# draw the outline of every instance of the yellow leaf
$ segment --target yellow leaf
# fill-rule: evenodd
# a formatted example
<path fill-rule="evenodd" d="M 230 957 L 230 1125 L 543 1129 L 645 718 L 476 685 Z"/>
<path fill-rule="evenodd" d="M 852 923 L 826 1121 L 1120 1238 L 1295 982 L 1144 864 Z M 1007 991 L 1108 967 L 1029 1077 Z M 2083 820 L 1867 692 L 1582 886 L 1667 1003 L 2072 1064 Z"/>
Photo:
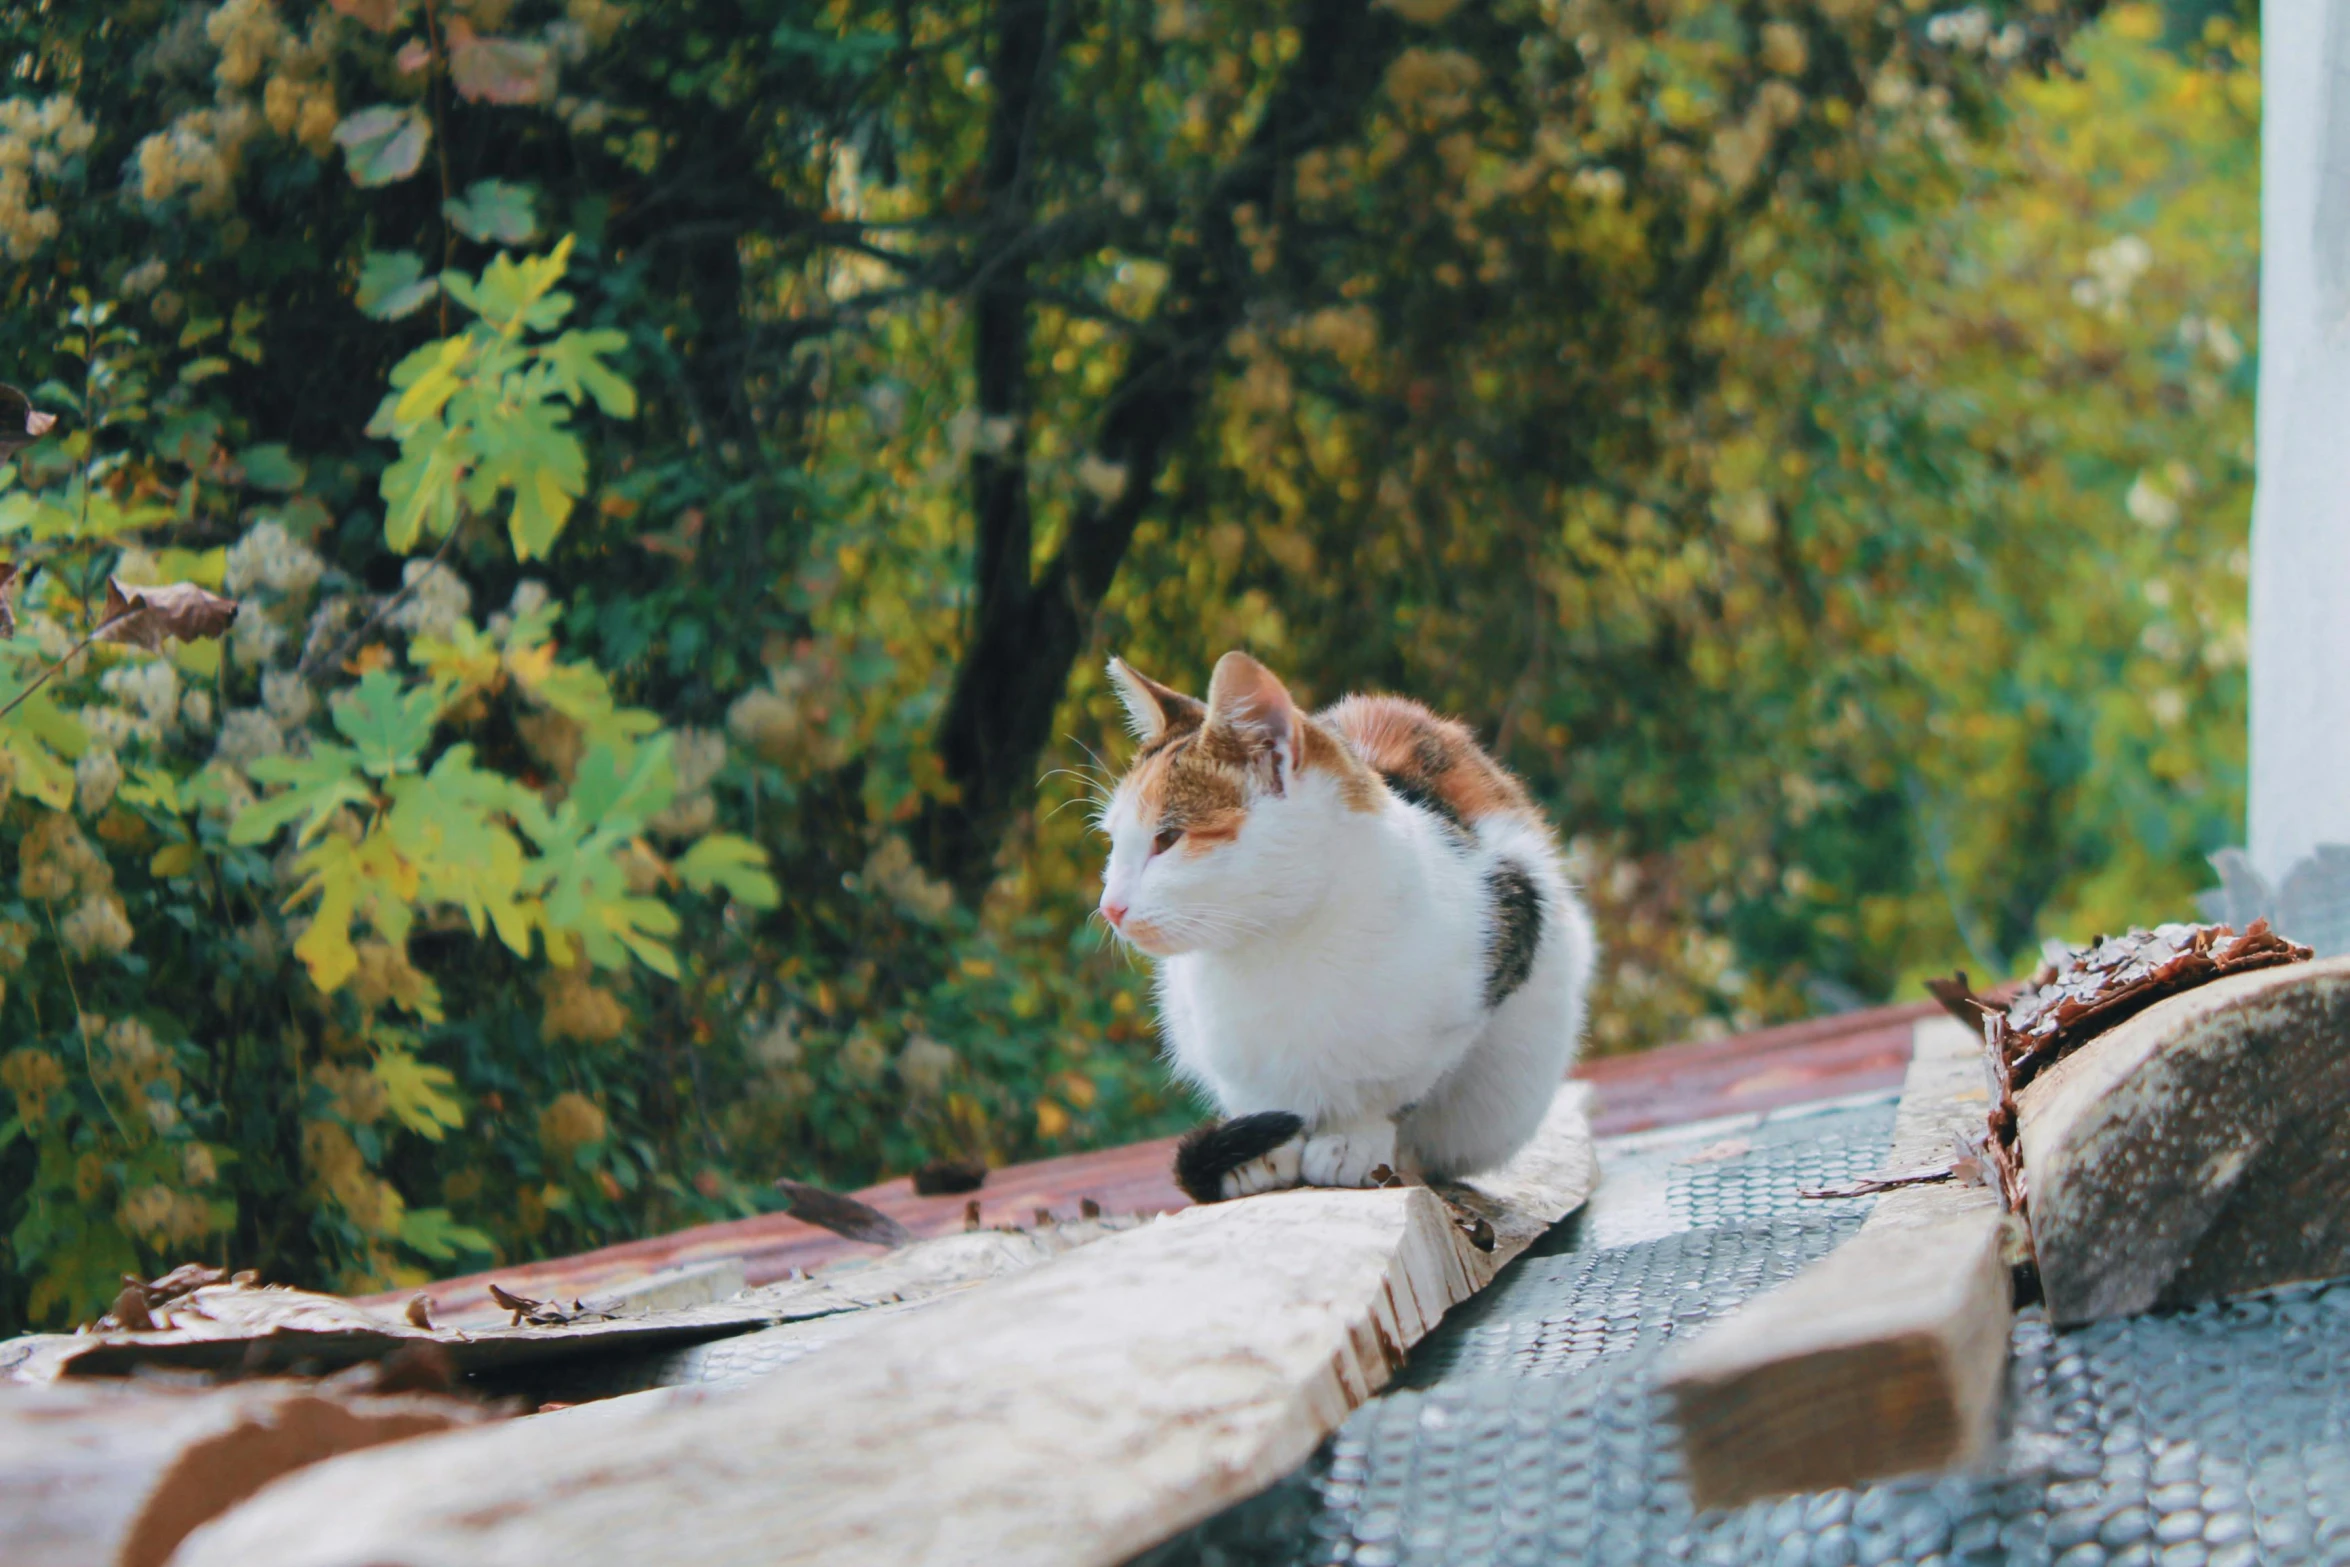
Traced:
<path fill-rule="evenodd" d="M 200 862 L 200 852 L 196 844 L 182 841 L 162 848 L 151 859 L 149 869 L 152 875 L 163 878 L 176 878 L 188 875 Z"/>
<path fill-rule="evenodd" d="M 465 356 L 469 345 L 462 336 L 448 339 L 443 345 L 438 363 L 418 377 L 402 395 L 395 407 L 393 417 L 398 424 L 412 425 L 425 418 L 434 416 L 463 383 L 453 370 Z"/>
<path fill-rule="evenodd" d="M 533 691 L 550 677 L 554 669 L 556 650 L 552 643 L 541 643 L 534 647 L 524 648 L 510 648 L 505 655 L 506 667 L 525 689 Z"/>
<path fill-rule="evenodd" d="M 357 971 L 357 954 L 350 939 L 349 926 L 355 901 L 355 889 L 349 878 L 312 878 L 322 886 L 320 904 L 311 917 L 311 925 L 295 945 L 295 953 L 304 963 L 316 988 L 329 993 L 343 984 Z"/>
<path fill-rule="evenodd" d="M 15 760 L 15 785 L 17 790 L 56 812 L 70 809 L 75 790 L 73 774 L 46 747 L 29 735 L 20 732 L 7 735 L 6 747 Z"/>
<path fill-rule="evenodd" d="M 433 1142 L 443 1141 L 446 1131 L 464 1126 L 463 1106 L 445 1090 L 455 1086 L 455 1077 L 448 1069 L 423 1062 L 406 1051 L 387 1047 L 376 1057 L 373 1074 L 384 1084 L 389 1108 L 402 1125 Z"/>

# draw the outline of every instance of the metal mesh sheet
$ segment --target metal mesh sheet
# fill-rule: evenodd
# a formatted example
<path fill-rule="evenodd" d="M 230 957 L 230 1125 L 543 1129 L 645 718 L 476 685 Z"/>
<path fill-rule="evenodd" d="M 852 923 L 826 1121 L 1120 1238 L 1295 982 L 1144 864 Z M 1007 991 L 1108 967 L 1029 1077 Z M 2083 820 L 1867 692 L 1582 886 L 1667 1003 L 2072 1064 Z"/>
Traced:
<path fill-rule="evenodd" d="M 1141 1559 L 1151 1567 L 1281 1567 L 1674 1562 L 1832 1567 L 1865 1564 L 2181 1567 L 2350 1562 L 2350 1280 L 2057 1334 L 2035 1309 L 2018 1317 L 2005 1436 L 1989 1473 L 1883 1484 L 1693 1515 L 1654 1378 L 1659 1349 L 1673 1336 L 1785 1277 L 1859 1224 L 1863 1205 L 1795 1200 L 1792 1187 L 1815 1179 L 1798 1148 L 1808 1140 L 1818 1161 L 1878 1158 L 1891 1117 L 1881 1108 L 1781 1122 L 1743 1134 L 1745 1151 L 1655 1149 L 1640 1156 L 1667 1188 L 1663 1212 L 1696 1225 L 1616 1247 L 1587 1244 L 1601 1222 L 1562 1232 L 1431 1337 L 1393 1390 L 1363 1408 L 1295 1474 Z M 1741 1191 L 1736 1205 L 1699 1193 Z"/>

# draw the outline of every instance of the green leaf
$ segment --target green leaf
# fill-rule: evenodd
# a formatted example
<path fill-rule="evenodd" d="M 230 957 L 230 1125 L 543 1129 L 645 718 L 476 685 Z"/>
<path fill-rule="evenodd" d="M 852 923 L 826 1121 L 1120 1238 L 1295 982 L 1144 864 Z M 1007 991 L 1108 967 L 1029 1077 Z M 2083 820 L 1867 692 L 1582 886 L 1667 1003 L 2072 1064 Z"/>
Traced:
<path fill-rule="evenodd" d="M 364 189 L 398 182 L 414 174 L 421 164 L 431 136 L 430 122 L 418 108 L 377 105 L 354 112 L 336 127 L 333 140 L 344 149 L 348 171 L 353 182 Z"/>
<path fill-rule="evenodd" d="M 715 833 L 703 837 L 683 856 L 673 862 L 673 868 L 687 886 L 701 892 L 718 886 L 746 907 L 764 909 L 776 907 L 780 901 L 780 888 L 766 870 L 767 858 L 762 847 L 735 834 Z"/>
<path fill-rule="evenodd" d="M 309 842 L 341 805 L 372 805 L 373 794 L 354 771 L 358 753 L 329 743 L 317 743 L 308 757 L 272 757 L 255 760 L 248 770 L 256 780 L 289 785 L 283 792 L 242 809 L 230 826 L 229 840 L 233 845 L 250 846 L 267 842 L 288 825 L 302 822 L 297 842 Z"/>
<path fill-rule="evenodd" d="M 568 235 L 544 256 L 513 257 L 502 253 L 485 268 L 468 303 L 491 328 L 505 335 L 520 326 L 535 331 L 552 331 L 570 311 L 573 301 L 569 295 L 553 291 L 566 270 L 575 239 Z M 456 295 L 457 283 L 450 279 L 451 294 Z"/>
<path fill-rule="evenodd" d="M 508 246 L 524 246 L 536 236 L 537 226 L 533 208 L 534 194 L 530 187 L 493 179 L 473 182 L 462 199 L 451 199 L 443 204 L 443 213 L 460 232 L 481 243 Z"/>
<path fill-rule="evenodd" d="M 649 818 L 667 807 L 675 793 L 675 779 L 669 737 L 661 735 L 649 743 L 622 749 L 603 744 L 590 745 L 577 764 L 568 801 L 582 821 L 593 825 L 597 832 L 619 838 L 634 836 Z"/>
<path fill-rule="evenodd" d="M 440 694 L 429 685 L 405 689 L 399 678 L 385 669 L 371 670 L 353 691 L 337 696 L 331 705 L 334 726 L 357 747 L 358 764 L 371 775 L 388 778 L 396 773 L 414 771 L 438 721 Z"/>
<path fill-rule="evenodd" d="M 402 1125 L 433 1142 L 442 1141 L 447 1131 L 464 1126 L 463 1106 L 446 1091 L 455 1086 L 454 1074 L 448 1069 L 423 1062 L 405 1050 L 385 1049 L 377 1056 L 372 1071 L 385 1088 L 389 1109 Z"/>
<path fill-rule="evenodd" d="M 364 257 L 355 300 L 361 312 L 376 320 L 390 321 L 404 318 L 418 310 L 439 292 L 439 279 L 425 276 L 422 258 L 409 251 L 369 252 Z"/>
<path fill-rule="evenodd" d="M 0 498 L 0 534 L 29 533 L 36 541 L 71 535 L 78 524 L 75 513 L 33 493 L 19 490 Z"/>
<path fill-rule="evenodd" d="M 618 418 L 633 418 L 638 404 L 633 386 L 602 362 L 602 356 L 620 352 L 628 343 L 625 334 L 613 328 L 568 332 L 536 349 L 539 360 L 554 372 L 554 387 L 576 405 L 584 391 L 606 415 Z"/>
<path fill-rule="evenodd" d="M 14 726 L 37 737 L 51 749 L 68 760 L 79 758 L 90 747 L 89 731 L 79 719 L 55 705 L 52 695 L 56 688 L 52 686 L 34 694 L 18 707 L 10 717 Z"/>
<path fill-rule="evenodd" d="M 458 480 L 462 470 L 461 443 L 455 436 L 445 433 L 431 443 L 413 443 L 408 454 L 386 467 L 378 488 L 387 506 L 385 532 L 387 544 L 396 551 L 407 553 L 427 531 L 434 537 L 445 537 L 459 519 Z"/>
<path fill-rule="evenodd" d="M 305 477 L 305 468 L 283 443 L 268 443 L 247 448 L 238 455 L 237 462 L 248 484 L 258 488 L 284 493 L 299 489 Z"/>
<path fill-rule="evenodd" d="M 516 950 L 527 951 L 532 918 L 522 897 L 527 871 L 520 840 L 498 820 L 537 805 L 536 797 L 506 776 L 474 766 L 472 746 L 460 743 L 444 752 L 427 776 L 395 780 L 387 826 L 394 847 L 405 861 L 417 867 L 425 897 L 463 907 L 476 935 L 483 934 L 486 918 Z"/>
<path fill-rule="evenodd" d="M 495 1244 L 482 1230 L 455 1222 L 446 1208 L 410 1209 L 402 1217 L 398 1238 L 409 1248 L 434 1261 L 445 1262 L 453 1260 L 461 1253 L 495 1256 Z"/>
<path fill-rule="evenodd" d="M 189 807 L 184 801 L 179 779 L 174 775 L 159 768 L 141 767 L 118 788 L 118 798 L 132 805 L 145 805 L 174 817 L 184 815 Z"/>

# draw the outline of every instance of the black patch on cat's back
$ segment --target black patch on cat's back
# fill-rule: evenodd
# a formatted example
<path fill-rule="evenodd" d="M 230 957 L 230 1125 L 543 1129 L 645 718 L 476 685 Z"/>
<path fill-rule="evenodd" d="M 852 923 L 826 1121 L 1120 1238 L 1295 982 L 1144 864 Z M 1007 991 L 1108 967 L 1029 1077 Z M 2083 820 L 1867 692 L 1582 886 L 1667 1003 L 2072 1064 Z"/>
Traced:
<path fill-rule="evenodd" d="M 1530 875 L 1518 865 L 1506 861 L 1495 866 L 1485 879 L 1493 904 L 1492 936 L 1488 951 L 1484 999 L 1488 1009 L 1496 1008 L 1529 978 L 1541 934 L 1543 917 L 1539 894 Z"/>
<path fill-rule="evenodd" d="M 1174 1169 L 1175 1183 L 1198 1203 L 1221 1201 L 1223 1176 L 1301 1135 L 1303 1118 L 1287 1111 L 1266 1111 L 1199 1126 L 1183 1136 L 1176 1150 Z"/>
<path fill-rule="evenodd" d="M 1420 774 L 1393 771 L 1380 774 L 1392 792 L 1406 803 L 1429 811 L 1457 839 L 1467 843 L 1472 837 L 1468 826 L 1451 801 L 1435 788 L 1432 777 Z"/>

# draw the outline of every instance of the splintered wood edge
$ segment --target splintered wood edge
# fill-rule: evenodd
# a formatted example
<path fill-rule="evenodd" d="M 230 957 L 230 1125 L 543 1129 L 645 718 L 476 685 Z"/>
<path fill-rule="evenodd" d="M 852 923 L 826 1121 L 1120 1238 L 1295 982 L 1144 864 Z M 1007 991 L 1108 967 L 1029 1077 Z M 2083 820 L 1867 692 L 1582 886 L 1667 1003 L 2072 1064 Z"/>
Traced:
<path fill-rule="evenodd" d="M 1995 1195 L 1980 1184 L 1955 1180 L 1897 1190 L 1881 1198 L 1858 1233 L 1787 1283 L 1751 1301 L 1673 1351 L 1661 1379 L 1676 1413 L 1694 1501 L 1701 1507 L 1726 1506 L 1765 1496 L 1839 1487 L 1897 1474 L 1965 1466 L 1982 1457 L 1994 1431 L 2012 1318 L 2012 1287 L 2004 1253 L 2008 1222 Z M 1981 1125 L 1989 1091 L 1975 1036 L 1950 1018 L 1919 1021 L 1887 1165 L 1895 1167 L 1948 1160 L 1956 1133 Z"/>
<path fill-rule="evenodd" d="M 2270 1211 L 2325 1218 L 2341 1212 L 2350 1159 L 2350 957 L 2237 974 L 2165 999 L 2090 1040 L 2020 1092 L 2018 1132 L 2043 1291 L 2052 1316 L 2062 1324 L 2098 1320 L 2336 1273 L 2350 1260 L 2350 1236 L 2339 1219 L 2315 1231 Z"/>
<path fill-rule="evenodd" d="M 1562 1086 L 1535 1140 L 1503 1169 L 1448 1189 L 1303 1190 L 1186 1210 L 862 1332 L 735 1390 L 683 1398 L 676 1389 L 343 1460 L 275 1486 L 189 1539 L 174 1567 L 536 1567 L 558 1560 L 691 1560 L 699 1566 L 910 1563 L 1112 1567 L 1279 1478 L 1391 1376 L 1409 1347 L 1551 1225 L 1578 1208 L 1598 1178 L 1583 1084 Z M 1478 1216 L 1492 1227 L 1491 1251 L 1473 1241 Z"/>

